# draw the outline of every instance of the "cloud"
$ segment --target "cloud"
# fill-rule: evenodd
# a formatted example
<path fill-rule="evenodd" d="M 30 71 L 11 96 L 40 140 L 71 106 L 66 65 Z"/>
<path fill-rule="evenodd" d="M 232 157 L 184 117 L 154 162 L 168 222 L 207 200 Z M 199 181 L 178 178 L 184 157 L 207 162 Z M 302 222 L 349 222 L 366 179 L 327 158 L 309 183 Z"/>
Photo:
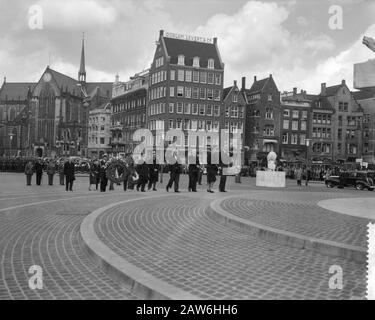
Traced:
<path fill-rule="evenodd" d="M 310 25 L 311 24 L 310 20 L 305 17 L 301 16 L 300 16 L 295 20 L 297 20 L 297 24 L 302 27 L 306 27 Z"/>

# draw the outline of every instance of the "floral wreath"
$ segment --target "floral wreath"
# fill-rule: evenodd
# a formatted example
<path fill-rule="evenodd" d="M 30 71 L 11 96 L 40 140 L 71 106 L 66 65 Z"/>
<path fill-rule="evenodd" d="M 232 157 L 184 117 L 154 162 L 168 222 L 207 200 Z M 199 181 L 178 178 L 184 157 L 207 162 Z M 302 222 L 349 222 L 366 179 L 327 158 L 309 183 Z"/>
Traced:
<path fill-rule="evenodd" d="M 119 184 L 123 182 L 125 178 L 125 174 L 126 170 L 131 172 L 130 177 L 131 178 L 133 183 L 136 183 L 139 178 L 139 177 L 136 171 L 129 169 L 130 165 L 129 161 L 116 158 L 112 158 L 107 162 L 106 167 L 106 175 L 108 179 L 112 182 L 116 184 Z"/>

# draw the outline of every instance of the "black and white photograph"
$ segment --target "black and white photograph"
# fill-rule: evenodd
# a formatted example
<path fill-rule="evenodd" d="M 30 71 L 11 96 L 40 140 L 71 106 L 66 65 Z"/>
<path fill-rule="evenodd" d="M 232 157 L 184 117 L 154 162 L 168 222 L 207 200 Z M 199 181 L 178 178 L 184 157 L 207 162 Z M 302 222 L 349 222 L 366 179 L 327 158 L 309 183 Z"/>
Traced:
<path fill-rule="evenodd" d="M 251 300 L 375 300 L 375 0 L 58 0 L 0 0 L 0 301 L 19 300 L 119 300 L 136 303 L 128 312 L 136 318 L 209 315 L 235 318 L 245 307 L 238 303 Z M 180 301 L 179 305 L 167 305 L 174 300 Z"/>

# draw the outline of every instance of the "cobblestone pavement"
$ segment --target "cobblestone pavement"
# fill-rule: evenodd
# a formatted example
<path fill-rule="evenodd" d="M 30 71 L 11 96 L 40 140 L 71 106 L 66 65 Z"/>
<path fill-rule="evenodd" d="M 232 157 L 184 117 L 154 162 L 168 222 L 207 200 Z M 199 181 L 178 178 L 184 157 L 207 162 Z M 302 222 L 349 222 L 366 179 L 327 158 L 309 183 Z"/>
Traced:
<path fill-rule="evenodd" d="M 103 272 L 88 256 L 84 251 L 79 234 L 79 229 L 81 222 L 85 216 L 97 208 L 115 201 L 123 200 L 124 193 L 116 192 L 104 196 L 94 192 L 79 192 L 67 193 L 59 186 L 50 187 L 42 186 L 37 197 L 31 190 L 28 195 L 24 195 L 23 185 L 13 191 L 13 195 L 0 194 L 0 299 L 139 299 L 127 290 L 120 286 Z M 29 266 L 38 265 L 43 268 L 43 290 L 31 290 L 28 285 L 28 280 L 33 274 L 28 274 Z M 13 206 L 22 206 L 11 210 L 5 209 Z M 134 197 L 138 194 L 127 194 L 126 197 Z M 72 199 L 56 201 L 70 197 Z M 50 191 L 43 194 L 43 190 Z M 2 183 L 4 177 L 0 176 Z"/>
<path fill-rule="evenodd" d="M 221 204 L 222 208 L 230 213 L 245 219 L 267 226 L 303 235 L 326 240 L 334 241 L 355 246 L 367 247 L 367 225 L 371 220 L 346 215 L 327 210 L 317 206 L 317 202 L 323 199 L 336 198 L 352 198 L 356 196 L 367 197 L 373 196 L 372 194 L 361 192 L 360 194 L 347 192 L 341 193 L 330 193 L 322 194 L 302 192 L 298 194 L 284 191 L 283 193 L 277 192 L 273 192 L 270 198 L 268 194 L 250 193 L 244 197 L 235 197 L 224 200 Z"/>
<path fill-rule="evenodd" d="M 195 195 L 185 195 L 179 197 L 178 203 L 171 198 L 150 201 L 145 199 L 142 204 L 130 203 L 125 207 L 119 206 L 102 213 L 95 222 L 95 230 L 99 237 L 109 248 L 129 262 L 156 277 L 189 293 L 205 299 L 347 299 L 365 296 L 365 265 L 339 258 L 334 258 L 307 251 L 285 247 L 274 243 L 267 242 L 217 223 L 207 216 L 205 209 L 217 195 L 202 199 Z M 344 273 L 344 290 L 332 290 L 328 288 L 329 268 L 333 265 L 342 266 Z"/>
<path fill-rule="evenodd" d="M 182 193 L 178 195 L 171 193 L 167 198 L 128 203 L 125 207 L 120 206 L 102 214 L 96 222 L 96 230 L 103 242 L 120 255 L 147 272 L 201 298 L 258 299 L 284 298 L 289 299 L 347 299 L 364 295 L 365 285 L 365 265 L 338 258 L 327 257 L 316 253 L 285 247 L 249 236 L 227 226 L 223 226 L 210 219 L 204 212 L 208 204 L 222 195 L 218 193 L 212 195 L 205 192 L 205 181 L 196 194 L 186 193 L 187 177 L 183 176 L 181 180 Z M 84 217 L 96 209 L 115 202 L 149 195 L 166 194 L 164 189 L 168 175 L 164 175 L 164 184 L 158 186 L 159 193 L 144 193 L 115 191 L 104 194 L 97 192 L 88 192 L 87 178 L 78 178 L 75 184 L 75 192 L 66 192 L 62 186 L 24 186 L 25 175 L 0 174 L 0 299 L 138 299 L 108 276 L 89 257 L 84 250 L 79 234 L 79 227 Z M 288 188 L 275 192 L 265 188 L 254 188 L 255 179 L 242 179 L 243 184 L 233 184 L 233 178 L 229 178 L 227 195 L 248 192 L 252 195 L 272 197 L 273 201 L 288 202 L 293 191 L 293 203 L 300 204 L 306 202 L 312 204 L 322 199 L 347 196 L 342 190 L 328 189 L 321 185 L 311 185 L 308 190 L 295 186 L 295 181 L 288 181 Z M 340 291 L 328 290 L 329 267 L 336 264 L 344 269 L 344 289 Z M 44 290 L 31 290 L 28 286 L 28 270 L 31 265 L 39 265 L 43 268 Z M 363 197 L 363 193 L 359 194 L 353 190 L 351 195 Z"/>

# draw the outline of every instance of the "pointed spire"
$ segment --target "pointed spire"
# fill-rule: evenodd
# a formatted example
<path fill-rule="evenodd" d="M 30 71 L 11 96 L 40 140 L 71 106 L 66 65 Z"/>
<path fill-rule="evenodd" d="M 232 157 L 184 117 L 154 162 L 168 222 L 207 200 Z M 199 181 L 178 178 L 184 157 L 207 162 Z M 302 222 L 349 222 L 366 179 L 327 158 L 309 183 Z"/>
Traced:
<path fill-rule="evenodd" d="M 86 82 L 86 76 L 85 63 L 85 59 L 84 42 L 84 32 L 83 34 L 82 43 L 81 58 L 80 63 L 80 67 L 78 75 L 78 80 L 81 82 Z"/>

